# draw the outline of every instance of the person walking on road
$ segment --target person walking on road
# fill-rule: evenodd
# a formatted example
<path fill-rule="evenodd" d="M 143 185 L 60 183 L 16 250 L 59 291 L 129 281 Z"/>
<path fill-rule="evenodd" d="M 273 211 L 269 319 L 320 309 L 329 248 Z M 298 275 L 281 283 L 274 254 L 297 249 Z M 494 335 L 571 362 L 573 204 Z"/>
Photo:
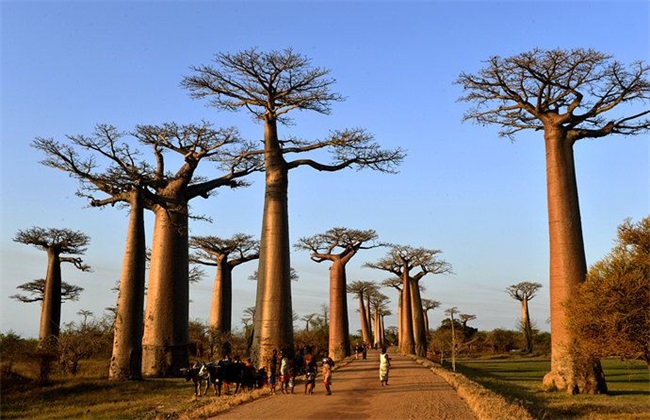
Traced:
<path fill-rule="evenodd" d="M 331 386 L 332 376 L 333 361 L 329 357 L 325 357 L 322 362 L 322 370 L 323 382 L 326 389 L 326 395 L 330 395 L 332 394 L 330 386 Z"/>
<path fill-rule="evenodd" d="M 391 360 L 386 351 L 386 347 L 382 347 L 380 356 L 379 373 L 379 378 L 382 386 L 388 385 L 389 371 L 391 366 L 390 361 Z"/>

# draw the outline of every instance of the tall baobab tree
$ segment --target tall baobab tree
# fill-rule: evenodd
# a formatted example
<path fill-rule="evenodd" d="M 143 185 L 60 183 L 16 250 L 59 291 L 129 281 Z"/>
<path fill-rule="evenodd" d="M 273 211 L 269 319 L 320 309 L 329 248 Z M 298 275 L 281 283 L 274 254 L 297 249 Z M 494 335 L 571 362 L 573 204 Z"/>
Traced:
<path fill-rule="evenodd" d="M 155 194 L 152 210 L 155 216 L 143 338 L 143 373 L 148 376 L 163 376 L 174 375 L 188 363 L 189 326 L 189 213 L 188 209 L 190 200 L 199 197 L 207 198 L 214 189 L 225 186 L 233 188 L 248 185 L 241 178 L 261 168 L 255 158 L 248 153 L 252 146 L 242 141 L 234 128 L 213 129 L 209 123 L 181 125 L 171 123 L 160 126 L 140 126 L 136 134 L 140 142 L 153 148 L 157 164 L 152 189 Z M 195 176 L 199 163 L 207 160 L 215 163 L 225 173 L 218 177 L 202 179 Z M 166 170 L 163 150 L 177 153 L 183 157 L 183 163 L 174 174 Z"/>
<path fill-rule="evenodd" d="M 402 282 L 402 313 L 400 319 L 400 328 L 403 332 L 400 336 L 400 350 L 408 354 L 416 354 L 425 357 L 427 352 L 426 331 L 422 306 L 419 281 L 427 274 L 442 274 L 451 273 L 451 265 L 438 257 L 440 250 L 436 250 L 406 246 L 393 245 L 387 256 L 376 263 L 366 263 L 367 267 L 384 270 L 389 272 L 401 278 Z M 420 269 L 417 273 L 411 274 L 414 269 Z"/>
<path fill-rule="evenodd" d="M 554 50 L 535 49 L 509 58 L 491 57 L 477 74 L 461 73 L 457 81 L 467 93 L 461 100 L 476 103 L 475 107 L 465 114 L 464 118 L 484 125 L 495 124 L 502 127 L 499 135 L 513 138 L 517 132 L 528 129 L 543 131 L 545 144 L 550 257 L 551 333 L 551 371 L 543 378 L 545 388 L 564 390 L 572 394 L 606 392 L 606 383 L 599 360 L 583 360 L 582 356 L 569 350 L 577 337 L 569 330 L 565 303 L 585 279 L 587 270 L 579 205 L 573 146 L 577 141 L 587 138 L 598 138 L 616 134 L 629 135 L 645 133 L 650 129 L 650 109 L 634 108 L 635 103 L 643 103 L 650 98 L 649 67 L 640 61 L 627 66 L 602 53 L 590 49 Z M 619 112 L 609 112 L 616 108 Z"/>
<path fill-rule="evenodd" d="M 80 195 L 88 197 L 92 206 L 127 204 L 131 209 L 118 301 L 113 352 L 109 374 L 110 379 L 139 379 L 141 375 L 160 376 L 174 373 L 187 364 L 189 339 L 188 326 L 189 309 L 188 218 L 188 202 L 198 196 L 207 198 L 212 190 L 222 186 L 237 187 L 247 184 L 237 179 L 259 169 L 258 160 L 246 153 L 250 145 L 242 141 L 234 128 L 214 129 L 210 123 L 180 125 L 173 123 L 137 126 L 130 134 L 136 142 L 152 149 L 154 164 L 140 159 L 141 154 L 132 143 L 123 139 L 125 135 L 110 125 L 98 125 L 91 136 L 68 136 L 69 144 L 40 138 L 33 143 L 34 147 L 46 153 L 45 165 L 68 172 L 81 182 Z M 145 261 L 144 208 L 154 211 L 155 216 L 146 322 L 143 318 Z M 195 180 L 194 174 L 201 159 L 209 159 L 227 174 L 217 178 Z M 183 163 L 176 174 L 171 174 L 165 166 L 165 151 L 183 155 Z M 107 165 L 101 168 L 97 158 L 106 159 Z M 81 157 L 79 149 L 91 154 L 87 157 Z M 109 196 L 99 198 L 92 195 L 98 192 Z"/>
<path fill-rule="evenodd" d="M 542 286 L 540 283 L 532 282 L 520 282 L 520 283 L 506 287 L 506 291 L 513 299 L 518 300 L 521 304 L 521 326 L 524 334 L 526 345 L 525 351 L 530 354 L 533 349 L 533 342 L 532 323 L 530 317 L 528 302 L 533 298 L 534 298 L 537 292 Z"/>
<path fill-rule="evenodd" d="M 90 267 L 78 256 L 85 254 L 90 238 L 84 233 L 67 229 L 32 227 L 25 230 L 19 230 L 13 240 L 16 242 L 28 245 L 32 245 L 41 250 L 46 252 L 48 257 L 46 277 L 42 300 L 38 348 L 43 351 L 51 351 L 55 349 L 60 330 L 62 292 L 61 263 L 71 263 L 76 268 L 82 271 L 90 271 Z"/>
<path fill-rule="evenodd" d="M 123 139 L 124 133 L 118 131 L 115 127 L 101 123 L 90 136 L 84 135 L 67 136 L 67 143 L 39 137 L 31 145 L 46 154 L 46 158 L 41 163 L 47 166 L 67 172 L 81 183 L 77 194 L 88 198 L 91 206 L 98 207 L 119 205 L 129 207 L 129 218 L 121 277 L 119 282 L 118 299 L 115 315 L 113 352 L 109 369 L 109 380 L 142 379 L 142 341 L 145 288 L 146 254 L 144 211 L 150 199 L 147 184 L 155 178 L 151 168 L 145 161 L 139 160 L 140 152 Z M 101 198 L 94 197 L 97 192 L 102 194 Z"/>
<path fill-rule="evenodd" d="M 362 334 L 362 338 L 365 343 L 370 343 L 371 341 L 370 327 L 366 309 L 365 298 L 369 291 L 376 288 L 375 282 L 357 280 L 348 285 L 347 290 L 348 293 L 357 295 L 359 306 L 360 321 Z"/>
<path fill-rule="evenodd" d="M 429 310 L 433 310 L 439 307 L 442 304 L 438 301 L 437 301 L 429 299 L 424 299 L 423 297 L 422 302 L 422 308 L 424 316 L 426 331 L 429 332 L 430 328 L 428 313 Z"/>
<path fill-rule="evenodd" d="M 375 248 L 382 245 L 376 242 L 377 236 L 375 230 L 359 230 L 340 227 L 335 227 L 321 234 L 300 238 L 294 246 L 296 249 L 309 251 L 312 260 L 316 262 L 330 261 L 331 265 L 329 270 L 330 284 L 330 316 L 331 320 L 329 332 L 329 356 L 336 360 L 341 360 L 351 354 L 347 300 L 347 288 L 346 265 L 359 250 Z"/>
<path fill-rule="evenodd" d="M 259 258 L 259 241 L 253 239 L 251 235 L 237 234 L 227 239 L 214 236 L 201 236 L 191 237 L 189 241 L 189 247 L 196 250 L 189 256 L 192 263 L 216 267 L 209 321 L 209 328 L 218 334 L 230 334 L 232 327 L 232 273 L 235 267 L 242 264 Z"/>
<path fill-rule="evenodd" d="M 402 279 L 398 277 L 393 277 L 385 279 L 381 283 L 381 287 L 390 287 L 396 289 L 398 293 L 397 318 L 398 330 L 397 328 L 398 343 L 401 343 L 402 341 L 401 335 L 403 331 L 401 327 L 401 320 L 403 308 L 402 301 Z"/>
<path fill-rule="evenodd" d="M 387 309 L 388 296 L 381 294 L 377 288 L 370 294 L 369 299 L 372 311 L 375 326 L 374 330 L 373 343 L 375 347 L 382 346 L 384 343 L 384 338 L 385 336 L 382 324 L 382 315 Z"/>
<path fill-rule="evenodd" d="M 264 148 L 258 152 L 263 155 L 266 177 L 257 294 L 253 359 L 260 365 L 270 356 L 274 348 L 293 347 L 291 290 L 288 201 L 289 171 L 303 165 L 321 171 L 337 171 L 348 167 L 369 168 L 383 172 L 393 172 L 405 155 L 401 149 L 383 150 L 364 129 L 351 129 L 331 132 L 324 140 L 281 139 L 277 125 L 292 122 L 287 113 L 296 110 L 308 110 L 323 114 L 330 114 L 331 103 L 341 101 L 342 96 L 329 90 L 335 81 L 328 77 L 330 70 L 312 66 L 309 59 L 288 49 L 278 51 L 262 52 L 254 48 L 232 54 L 222 53 L 215 55 L 214 66 L 193 66 L 194 75 L 183 78 L 182 86 L 189 89 L 193 98 L 210 98 L 210 105 L 223 110 L 233 111 L 244 108 L 253 114 L 254 118 L 264 125 Z M 287 156 L 317 151 L 324 150 L 330 152 L 333 159 L 331 163 L 322 163 L 306 157 L 287 161 Z"/>

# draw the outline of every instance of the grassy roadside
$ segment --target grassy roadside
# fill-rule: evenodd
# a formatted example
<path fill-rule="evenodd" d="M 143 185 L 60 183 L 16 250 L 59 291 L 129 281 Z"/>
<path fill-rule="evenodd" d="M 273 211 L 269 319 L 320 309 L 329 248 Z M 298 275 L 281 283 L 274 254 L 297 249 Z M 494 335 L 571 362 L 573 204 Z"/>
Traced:
<path fill-rule="evenodd" d="M 457 374 L 419 357 L 419 363 L 424 364 L 449 382 L 468 403 L 481 419 L 513 419 L 526 418 L 522 411 L 528 413 L 528 418 L 549 419 L 581 418 L 586 419 L 650 419 L 650 374 L 644 363 L 626 363 L 612 359 L 603 360 L 603 365 L 607 378 L 610 394 L 606 395 L 581 395 L 573 396 L 562 392 L 552 393 L 544 392 L 541 387 L 542 377 L 550 368 L 550 361 L 546 358 L 508 358 L 499 359 L 462 359 L 457 362 Z"/>

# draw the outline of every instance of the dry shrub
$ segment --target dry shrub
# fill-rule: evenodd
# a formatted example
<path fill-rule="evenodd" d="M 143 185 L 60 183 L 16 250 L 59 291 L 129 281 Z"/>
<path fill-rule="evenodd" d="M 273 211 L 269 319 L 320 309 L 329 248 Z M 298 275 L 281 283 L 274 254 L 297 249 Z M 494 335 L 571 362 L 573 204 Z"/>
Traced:
<path fill-rule="evenodd" d="M 467 403 L 470 408 L 480 420 L 524 420 L 533 419 L 530 413 L 520 405 L 511 402 L 469 379 L 462 374 L 451 372 L 439 367 L 432 362 L 424 358 L 411 355 L 404 355 L 411 358 L 429 369 L 449 383 L 456 391 Z"/>

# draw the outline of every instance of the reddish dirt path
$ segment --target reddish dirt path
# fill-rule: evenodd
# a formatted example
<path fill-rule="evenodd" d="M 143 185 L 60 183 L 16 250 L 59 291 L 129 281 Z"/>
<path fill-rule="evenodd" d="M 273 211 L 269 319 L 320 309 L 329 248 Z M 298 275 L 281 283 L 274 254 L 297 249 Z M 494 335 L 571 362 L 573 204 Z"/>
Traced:
<path fill-rule="evenodd" d="M 276 394 L 243 405 L 221 414 L 218 418 L 247 419 L 450 419 L 475 419 L 474 414 L 448 383 L 428 369 L 405 357 L 388 352 L 392 358 L 389 385 L 381 388 L 378 376 L 379 352 L 370 351 L 367 360 L 356 360 L 334 371 L 332 382 L 332 395 L 327 397 L 319 374 L 314 395 L 304 395 L 304 383 L 299 379 L 295 389 L 296 394 L 290 395 Z"/>

